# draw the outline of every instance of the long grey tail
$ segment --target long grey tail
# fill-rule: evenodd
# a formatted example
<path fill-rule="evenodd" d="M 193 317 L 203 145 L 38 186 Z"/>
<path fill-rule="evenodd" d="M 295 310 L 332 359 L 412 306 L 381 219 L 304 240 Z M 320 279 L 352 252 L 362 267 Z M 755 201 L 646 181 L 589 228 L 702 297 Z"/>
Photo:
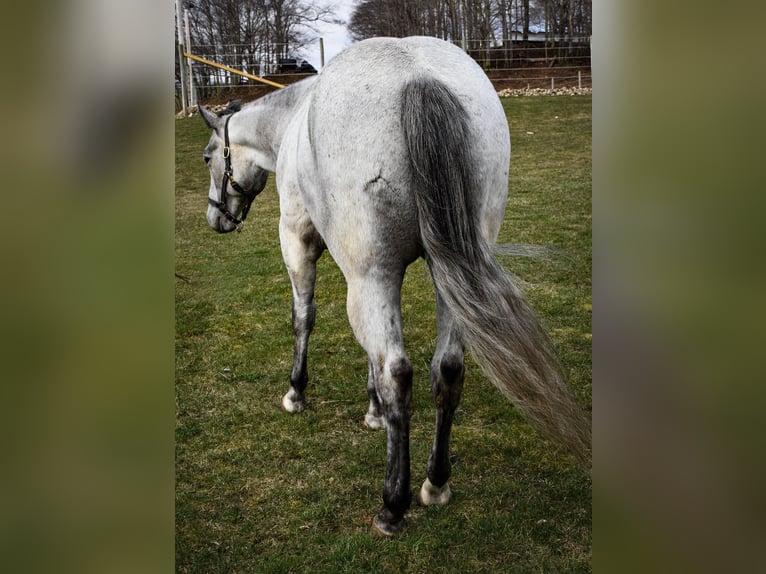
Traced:
<path fill-rule="evenodd" d="M 464 330 L 466 343 L 489 378 L 543 436 L 567 448 L 585 466 L 589 466 L 591 445 L 590 421 L 567 385 L 552 343 L 510 276 L 493 256 L 491 247 L 481 235 L 472 196 L 476 189 L 476 169 L 471 157 L 469 127 L 466 112 L 459 100 L 445 85 L 434 79 L 423 78 L 413 80 L 404 87 L 401 118 L 409 155 L 423 247 L 437 289 Z"/>

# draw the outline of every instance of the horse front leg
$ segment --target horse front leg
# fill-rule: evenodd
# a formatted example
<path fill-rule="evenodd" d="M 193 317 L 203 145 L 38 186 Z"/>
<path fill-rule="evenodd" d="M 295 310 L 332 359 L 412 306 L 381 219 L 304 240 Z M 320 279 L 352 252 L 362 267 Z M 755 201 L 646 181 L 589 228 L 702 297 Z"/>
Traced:
<path fill-rule="evenodd" d="M 293 365 L 290 377 L 290 388 L 282 400 L 283 409 L 291 413 L 301 412 L 306 408 L 305 391 L 309 379 L 307 361 L 309 338 L 314 327 L 316 310 L 314 295 L 316 276 L 316 263 L 324 249 L 324 244 L 313 226 L 304 227 L 297 232 L 290 226 L 280 221 L 280 238 L 284 260 L 292 283 L 293 296 L 292 319 L 294 335 L 294 348 Z"/>
<path fill-rule="evenodd" d="M 368 377 L 367 388 L 369 400 L 369 407 L 364 420 L 364 424 L 368 429 L 377 430 L 385 428 L 386 423 L 380 399 L 378 395 L 376 380 L 376 375 L 375 368 L 372 361 L 368 361 Z"/>
<path fill-rule="evenodd" d="M 314 328 L 316 307 L 313 297 L 309 299 L 303 295 L 294 296 L 292 315 L 292 319 L 294 335 L 294 347 L 293 364 L 290 376 L 290 390 L 283 396 L 282 403 L 285 410 L 292 413 L 300 412 L 306 409 L 305 391 L 309 379 L 307 361 L 309 337 Z"/>

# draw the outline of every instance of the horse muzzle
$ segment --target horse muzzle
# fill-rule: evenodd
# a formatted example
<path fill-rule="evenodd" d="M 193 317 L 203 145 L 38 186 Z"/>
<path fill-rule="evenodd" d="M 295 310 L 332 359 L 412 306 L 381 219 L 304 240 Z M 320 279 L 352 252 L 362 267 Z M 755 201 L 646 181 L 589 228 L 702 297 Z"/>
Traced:
<path fill-rule="evenodd" d="M 227 233 L 241 229 L 242 223 L 237 223 L 223 216 L 220 210 L 211 205 L 208 208 L 206 218 L 208 223 L 212 229 L 219 233 Z"/>

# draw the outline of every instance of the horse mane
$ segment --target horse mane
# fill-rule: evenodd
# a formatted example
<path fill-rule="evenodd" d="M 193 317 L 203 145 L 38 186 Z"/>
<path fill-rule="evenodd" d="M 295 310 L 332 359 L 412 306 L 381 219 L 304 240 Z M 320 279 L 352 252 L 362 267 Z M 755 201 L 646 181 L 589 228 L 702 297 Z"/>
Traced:
<path fill-rule="evenodd" d="M 276 105 L 282 108 L 292 109 L 296 103 L 304 94 L 307 88 L 309 88 L 319 76 L 310 76 L 288 85 L 281 89 L 276 90 L 269 93 L 251 103 Z"/>
<path fill-rule="evenodd" d="M 267 94 L 256 100 L 246 102 L 242 99 L 237 99 L 228 101 L 226 107 L 222 110 L 217 112 L 217 117 L 223 117 L 228 116 L 240 111 L 245 107 L 249 107 L 258 103 L 276 103 L 282 107 L 291 108 L 295 103 L 304 93 L 304 88 L 310 85 L 317 76 L 312 76 L 289 85 L 283 88 Z"/>

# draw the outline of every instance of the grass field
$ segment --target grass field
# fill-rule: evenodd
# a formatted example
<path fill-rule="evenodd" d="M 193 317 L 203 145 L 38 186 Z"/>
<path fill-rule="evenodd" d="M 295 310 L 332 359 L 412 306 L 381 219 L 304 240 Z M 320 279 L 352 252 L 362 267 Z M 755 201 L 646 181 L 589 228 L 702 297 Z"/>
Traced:
<path fill-rule="evenodd" d="M 204 218 L 209 177 L 200 155 L 209 135 L 201 118 L 176 120 L 176 566 L 181 573 L 319 572 L 591 572 L 591 481 L 571 460 L 535 433 L 468 358 L 465 390 L 453 431 L 453 499 L 445 508 L 411 508 L 408 531 L 391 541 L 372 536 L 369 523 L 381 504 L 380 496 L 385 470 L 385 433 L 365 430 L 361 424 L 366 408 L 367 359 L 352 335 L 345 313 L 345 282 L 328 253 L 318 264 L 317 319 L 309 354 L 308 411 L 291 416 L 280 409 L 292 362 L 291 289 L 281 258 L 277 231 L 278 202 L 273 180 L 255 202 L 242 234 L 216 235 Z M 531 305 L 538 311 L 558 348 L 581 404 L 590 410 L 591 382 L 591 97 L 504 98 L 513 144 L 508 206 L 500 242 L 551 244 L 569 255 L 555 262 L 505 257 L 501 261 L 521 279 Z M 415 371 L 411 439 L 413 488 L 423 481 L 432 438 L 434 414 L 427 371 L 435 340 L 434 294 L 425 265 L 419 261 L 409 269 L 402 294 L 406 344 Z"/>

